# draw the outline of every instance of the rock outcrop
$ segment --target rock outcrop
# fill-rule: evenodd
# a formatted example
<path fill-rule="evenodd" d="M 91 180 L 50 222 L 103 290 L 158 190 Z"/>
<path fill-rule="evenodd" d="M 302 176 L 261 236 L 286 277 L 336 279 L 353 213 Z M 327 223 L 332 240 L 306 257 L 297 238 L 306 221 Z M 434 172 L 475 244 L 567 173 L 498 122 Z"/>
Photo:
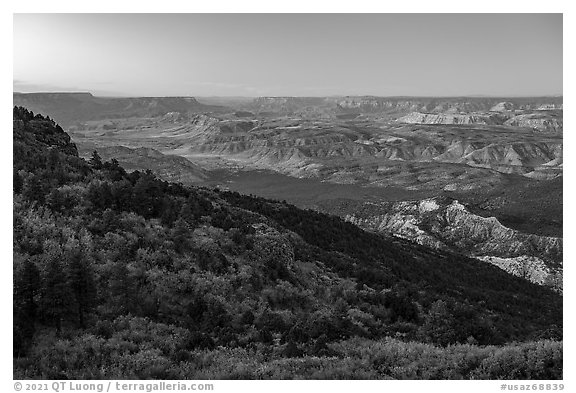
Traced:
<path fill-rule="evenodd" d="M 447 113 L 437 114 L 413 112 L 396 120 L 399 122 L 411 124 L 440 124 L 453 125 L 476 124 L 482 124 L 487 125 L 500 124 L 498 120 L 493 117 L 487 115 L 467 114 L 451 114 Z"/>
<path fill-rule="evenodd" d="M 539 114 L 522 114 L 513 117 L 505 122 L 505 124 L 510 126 L 530 128 L 538 132 L 554 134 L 561 134 L 563 131 L 563 121 L 562 117 L 554 116 L 547 116 Z"/>
<path fill-rule="evenodd" d="M 561 290 L 562 262 L 562 239 L 523 233 L 506 227 L 493 217 L 483 217 L 473 214 L 464 206 L 457 201 L 446 198 L 434 198 L 417 201 L 389 202 L 376 204 L 367 202 L 358 211 L 347 215 L 345 219 L 369 230 L 398 236 L 436 249 L 453 251 L 474 257 L 493 264 L 511 273 L 525 278 L 533 282 L 544 285 L 552 285 L 557 289 Z"/>
<path fill-rule="evenodd" d="M 514 110 L 517 107 L 511 102 L 507 101 L 505 102 L 500 102 L 492 107 L 491 109 L 490 107 L 490 111 L 495 112 L 501 112 Z"/>
<path fill-rule="evenodd" d="M 333 98 L 333 100 L 339 109 L 346 112 L 375 113 L 384 113 L 419 112 L 452 114 L 478 112 L 500 112 L 514 110 L 531 110 L 562 109 L 562 97 L 509 98 L 485 97 L 444 97 L 440 98 L 420 97 L 390 97 L 356 96 L 352 97 Z"/>

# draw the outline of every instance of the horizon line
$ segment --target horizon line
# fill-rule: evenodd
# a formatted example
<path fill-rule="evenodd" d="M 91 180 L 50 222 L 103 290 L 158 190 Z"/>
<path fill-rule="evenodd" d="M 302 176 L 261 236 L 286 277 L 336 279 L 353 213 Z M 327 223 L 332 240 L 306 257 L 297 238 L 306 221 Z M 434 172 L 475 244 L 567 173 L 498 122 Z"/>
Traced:
<path fill-rule="evenodd" d="M 563 97 L 563 94 L 545 94 L 523 95 L 497 95 L 475 94 L 451 95 L 386 95 L 364 94 L 341 94 L 319 95 L 254 95 L 256 96 L 242 95 L 97 95 L 90 91 L 72 91 L 60 90 L 58 91 L 41 91 L 25 92 L 13 91 L 13 94 L 88 94 L 94 97 L 107 98 L 302 98 L 355 97 L 399 98 L 536 98 Z"/>

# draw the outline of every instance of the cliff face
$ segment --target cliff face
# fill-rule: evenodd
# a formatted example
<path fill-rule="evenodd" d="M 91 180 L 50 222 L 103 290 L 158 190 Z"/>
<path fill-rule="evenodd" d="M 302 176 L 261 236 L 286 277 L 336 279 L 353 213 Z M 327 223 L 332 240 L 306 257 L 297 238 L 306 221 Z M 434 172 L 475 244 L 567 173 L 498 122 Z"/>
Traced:
<path fill-rule="evenodd" d="M 562 99 L 558 100 L 558 98 L 551 98 L 548 102 L 544 102 L 536 100 L 532 102 L 504 101 L 498 103 L 491 108 L 490 107 L 490 111 L 499 112 L 505 111 L 522 110 L 534 110 L 538 111 L 553 110 L 562 110 L 563 108 Z"/>
<path fill-rule="evenodd" d="M 537 110 L 562 109 L 562 97 L 509 98 L 485 97 L 453 97 L 439 98 L 417 97 L 361 97 L 345 97 L 338 99 L 334 99 L 336 106 L 342 111 L 357 111 L 363 113 L 412 112 L 444 113 L 481 112 L 493 111 L 497 112 L 515 110 Z"/>
<path fill-rule="evenodd" d="M 312 114 L 330 116 L 341 113 L 376 114 L 406 114 L 412 112 L 422 112 L 438 114 L 454 114 L 476 112 L 507 112 L 515 110 L 539 110 L 562 109 L 562 97 L 507 98 L 479 97 L 445 97 L 441 98 L 425 97 L 387 97 L 365 96 L 347 96 L 345 97 L 262 97 L 256 98 L 250 103 L 244 104 L 245 108 L 261 113 L 268 112 L 279 114 Z"/>
<path fill-rule="evenodd" d="M 516 115 L 512 113 L 505 114 L 475 113 L 468 114 L 432 113 L 425 113 L 413 112 L 398 119 L 397 122 L 411 124 L 433 124 L 456 125 L 469 125 L 473 124 L 488 125 L 503 125 L 513 127 L 529 128 L 539 133 L 556 134 L 561 134 L 563 131 L 563 121 L 561 115 L 554 112 L 550 113 L 543 111 L 539 113 L 528 113 Z M 491 108 L 491 111 L 500 111 L 500 107 Z"/>
<path fill-rule="evenodd" d="M 411 124 L 445 124 L 449 125 L 468 124 L 483 124 L 487 125 L 500 124 L 498 120 L 494 116 L 471 114 L 431 114 L 425 113 L 413 112 L 403 117 L 402 117 L 397 120 L 399 122 Z"/>
<path fill-rule="evenodd" d="M 367 113 L 382 112 L 405 111 L 409 111 L 418 110 L 423 107 L 424 103 L 418 100 L 405 99 L 399 100 L 386 100 L 375 98 L 350 97 L 348 98 L 339 100 L 335 103 L 339 109 L 346 111 L 351 110 Z"/>
<path fill-rule="evenodd" d="M 506 227 L 493 217 L 486 218 L 473 214 L 457 201 L 444 198 L 435 198 L 416 201 L 395 202 L 375 204 L 367 203 L 359 210 L 344 217 L 349 221 L 369 230 L 396 235 L 434 248 L 459 252 L 491 263 L 509 272 L 539 284 L 553 286 L 557 289 L 561 289 L 562 266 L 562 239 L 523 233 Z"/>
<path fill-rule="evenodd" d="M 513 117 L 505 122 L 505 124 L 510 126 L 530 128 L 539 132 L 553 134 L 561 134 L 563 131 L 563 121 L 562 117 L 552 116 L 545 116 L 538 114 L 521 114 Z"/>

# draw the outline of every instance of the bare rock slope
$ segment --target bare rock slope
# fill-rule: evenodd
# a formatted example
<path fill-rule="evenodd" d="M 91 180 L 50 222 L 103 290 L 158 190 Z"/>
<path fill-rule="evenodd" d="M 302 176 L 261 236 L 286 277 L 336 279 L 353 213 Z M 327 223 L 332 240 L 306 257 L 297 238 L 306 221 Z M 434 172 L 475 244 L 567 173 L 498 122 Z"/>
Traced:
<path fill-rule="evenodd" d="M 471 213 L 467 208 L 457 201 L 446 198 L 433 198 L 417 201 L 389 202 L 379 204 L 365 203 L 363 207 L 345 217 L 349 221 L 369 230 L 395 235 L 438 249 L 456 251 L 496 265 L 508 272 L 542 285 L 548 285 L 560 290 L 562 286 L 562 248 L 563 242 L 561 238 L 527 234 L 505 227 L 494 217 L 482 217 Z"/>

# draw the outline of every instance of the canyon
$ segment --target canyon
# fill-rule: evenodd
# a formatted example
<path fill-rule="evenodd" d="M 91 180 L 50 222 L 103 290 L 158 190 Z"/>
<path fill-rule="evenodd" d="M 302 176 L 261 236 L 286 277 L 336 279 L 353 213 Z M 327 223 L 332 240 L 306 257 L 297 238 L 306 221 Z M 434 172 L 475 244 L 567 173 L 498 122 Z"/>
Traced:
<path fill-rule="evenodd" d="M 81 156 L 88 157 L 95 149 L 106 160 L 114 158 L 129 170 L 151 170 L 165 180 L 261 195 L 337 215 L 367 230 L 403 238 L 430 247 L 471 256 L 533 282 L 562 291 L 562 192 L 563 144 L 562 97 L 507 98 L 471 97 L 437 98 L 405 97 L 268 97 L 238 99 L 189 97 L 129 98 L 100 98 L 87 93 L 50 93 L 26 94 L 14 93 L 14 103 L 48 114 L 63 125 L 76 145 Z M 529 206 L 535 207 L 534 217 L 522 207 L 529 193 Z M 547 193 L 547 184 L 554 184 Z"/>

